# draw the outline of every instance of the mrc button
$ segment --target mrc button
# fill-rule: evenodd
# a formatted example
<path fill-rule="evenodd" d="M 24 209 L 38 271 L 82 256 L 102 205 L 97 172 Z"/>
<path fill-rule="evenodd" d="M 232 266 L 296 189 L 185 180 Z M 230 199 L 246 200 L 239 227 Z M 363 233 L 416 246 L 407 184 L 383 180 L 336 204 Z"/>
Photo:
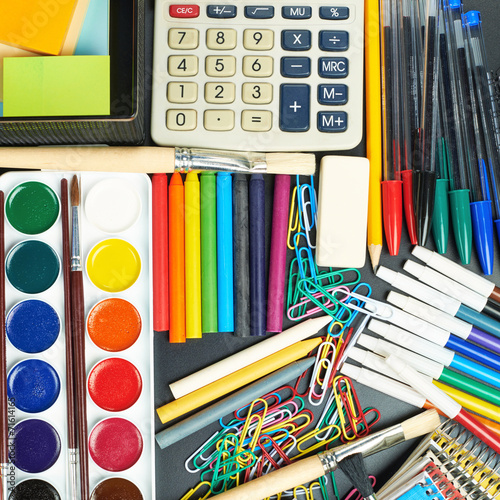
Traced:
<path fill-rule="evenodd" d="M 325 78 L 345 78 L 348 74 L 348 62 L 347 58 L 343 57 L 321 57 L 318 61 L 318 72 L 320 77 Z"/>
<path fill-rule="evenodd" d="M 199 16 L 200 9 L 198 5 L 192 4 L 174 4 L 169 6 L 169 13 L 171 17 L 178 18 L 194 18 Z"/>

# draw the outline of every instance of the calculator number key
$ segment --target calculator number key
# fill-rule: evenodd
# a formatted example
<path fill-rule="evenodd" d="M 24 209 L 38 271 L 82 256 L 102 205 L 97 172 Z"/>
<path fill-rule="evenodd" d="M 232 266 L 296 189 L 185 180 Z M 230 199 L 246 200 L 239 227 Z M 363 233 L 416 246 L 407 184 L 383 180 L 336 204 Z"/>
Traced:
<path fill-rule="evenodd" d="M 199 33 L 197 29 L 189 28 L 181 29 L 183 28 L 171 28 L 168 32 L 168 45 L 171 49 L 184 50 L 197 49 L 199 42 Z"/>
<path fill-rule="evenodd" d="M 339 20 L 347 20 L 349 17 L 349 7 L 327 6 L 321 6 L 319 10 L 319 14 L 321 19 Z"/>
<path fill-rule="evenodd" d="M 272 76 L 273 72 L 273 58 L 269 56 L 262 56 L 258 57 L 250 56 L 245 56 L 243 59 L 243 74 L 246 76 L 259 78 Z"/>
<path fill-rule="evenodd" d="M 168 61 L 168 71 L 171 76 L 195 76 L 198 72 L 198 58 L 193 55 L 180 55 L 178 56 L 169 56 Z"/>
<path fill-rule="evenodd" d="M 346 51 L 349 47 L 349 36 L 348 32 L 344 31 L 340 31 L 324 30 L 325 31 L 320 31 L 319 44 L 321 50 L 326 51 Z"/>
<path fill-rule="evenodd" d="M 206 36 L 206 44 L 209 49 L 214 50 L 230 50 L 236 48 L 237 39 L 236 30 L 232 29 L 208 29 Z"/>
<path fill-rule="evenodd" d="M 208 110 L 204 112 L 204 126 L 206 130 L 213 131 L 231 131 L 234 127 L 234 111 L 230 110 L 220 110 Z"/>
<path fill-rule="evenodd" d="M 283 30 L 282 32 L 281 45 L 284 50 L 292 51 L 296 51 L 309 50 L 311 47 L 311 32 L 308 30 Z"/>
<path fill-rule="evenodd" d="M 273 98 L 273 88 L 272 84 L 268 83 L 260 83 L 256 84 L 250 83 L 244 83 L 242 87 L 242 99 L 244 103 L 249 104 L 253 104 L 257 105 L 268 104 L 272 102 Z"/>
<path fill-rule="evenodd" d="M 347 90 L 347 86 L 342 84 L 322 84 L 318 86 L 318 102 L 323 105 L 342 105 L 347 103 L 348 97 Z"/>
<path fill-rule="evenodd" d="M 176 103 L 193 103 L 197 101 L 198 88 L 197 83 L 191 82 L 170 82 L 167 87 L 167 98 L 169 102 Z"/>
<path fill-rule="evenodd" d="M 242 129 L 247 131 L 254 132 L 264 132 L 269 131 L 272 127 L 272 111 L 256 110 L 243 110 L 241 120 L 241 125 Z"/>
<path fill-rule="evenodd" d="M 166 125 L 168 129 L 176 131 L 187 131 L 196 129 L 197 119 L 197 111 L 190 109 L 171 109 L 167 111 L 166 118 Z"/>
<path fill-rule="evenodd" d="M 207 56 L 205 63 L 205 71 L 208 76 L 215 77 L 229 77 L 234 75 L 236 71 L 236 61 L 235 57 L 231 56 Z"/>
<path fill-rule="evenodd" d="M 235 83 L 210 82 L 210 83 L 205 84 L 205 98 L 206 102 L 213 104 L 226 104 L 234 102 L 235 98 Z"/>
<path fill-rule="evenodd" d="M 279 125 L 281 130 L 289 132 L 304 132 L 310 129 L 310 86 L 305 84 L 282 84 L 280 87 L 280 118 Z"/>
<path fill-rule="evenodd" d="M 243 44 L 245 49 L 249 50 L 264 51 L 272 49 L 274 45 L 274 31 L 265 29 L 258 30 L 254 29 L 245 29 L 243 36 Z"/>
<path fill-rule="evenodd" d="M 317 124 L 318 128 L 321 132 L 344 132 L 347 128 L 347 114 L 344 112 L 319 112 L 317 116 L 318 120 Z"/>
<path fill-rule="evenodd" d="M 348 74 L 348 60 L 343 57 L 323 57 L 318 59 L 318 72 L 320 77 L 325 78 L 345 78 Z"/>

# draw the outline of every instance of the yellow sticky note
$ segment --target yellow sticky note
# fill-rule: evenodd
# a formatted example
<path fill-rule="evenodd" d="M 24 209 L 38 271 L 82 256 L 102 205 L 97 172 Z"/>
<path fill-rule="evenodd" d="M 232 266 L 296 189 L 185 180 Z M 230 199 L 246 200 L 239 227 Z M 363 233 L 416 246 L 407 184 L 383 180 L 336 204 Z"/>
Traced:
<path fill-rule="evenodd" d="M 110 56 L 59 56 L 57 57 L 32 57 L 10 58 L 4 59 L 4 116 L 14 117 L 33 116 L 77 116 L 110 115 Z"/>
<path fill-rule="evenodd" d="M 59 54 L 66 36 L 77 0 L 0 0 L 0 41 L 25 49 L 47 54 L 55 55 Z"/>

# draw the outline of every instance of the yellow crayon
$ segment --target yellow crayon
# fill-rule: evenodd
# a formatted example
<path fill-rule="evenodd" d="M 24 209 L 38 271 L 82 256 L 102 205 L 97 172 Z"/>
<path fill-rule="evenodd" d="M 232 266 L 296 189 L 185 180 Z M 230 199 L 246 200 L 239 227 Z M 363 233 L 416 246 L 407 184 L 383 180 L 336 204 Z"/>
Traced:
<path fill-rule="evenodd" d="M 191 172 L 186 175 L 185 184 L 185 260 L 186 264 L 185 273 L 186 299 L 186 339 L 202 338 L 201 315 L 201 260 L 200 225 L 200 185 L 197 173 Z"/>

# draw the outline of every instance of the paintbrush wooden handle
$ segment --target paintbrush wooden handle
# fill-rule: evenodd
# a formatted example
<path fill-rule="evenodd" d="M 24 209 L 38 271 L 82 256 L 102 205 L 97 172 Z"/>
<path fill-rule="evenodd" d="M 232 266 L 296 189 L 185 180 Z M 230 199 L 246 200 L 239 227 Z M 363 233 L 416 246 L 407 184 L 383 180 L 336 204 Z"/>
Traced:
<path fill-rule="evenodd" d="M 316 455 L 291 464 L 239 486 L 236 488 L 223 493 L 217 496 L 217 500 L 259 500 L 309 482 L 325 474 L 322 464 L 318 456 Z"/>
<path fill-rule="evenodd" d="M 120 172 L 170 173 L 174 171 L 174 158 L 175 152 L 174 148 L 146 147 L 71 146 L 66 147 L 8 147 L 0 148 L 0 168 L 43 169 L 65 171 L 95 171 Z"/>

